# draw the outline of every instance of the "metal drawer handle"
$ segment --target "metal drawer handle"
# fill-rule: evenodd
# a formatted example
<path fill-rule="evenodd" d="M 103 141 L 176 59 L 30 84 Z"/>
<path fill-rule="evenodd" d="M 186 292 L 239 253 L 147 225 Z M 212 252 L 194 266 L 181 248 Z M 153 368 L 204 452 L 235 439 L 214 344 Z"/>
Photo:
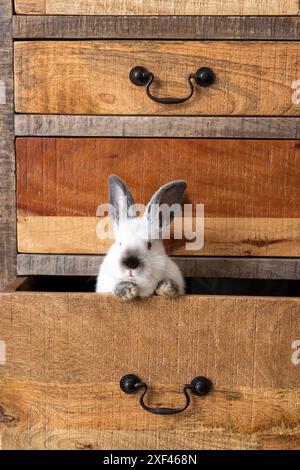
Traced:
<path fill-rule="evenodd" d="M 127 374 L 121 378 L 120 383 L 120 387 L 123 392 L 127 394 L 134 394 L 141 388 L 145 389 L 140 397 L 139 402 L 142 408 L 148 412 L 155 414 L 162 415 L 166 415 L 177 414 L 182 412 L 187 409 L 190 403 L 190 397 L 187 390 L 191 390 L 192 393 L 197 396 L 205 396 L 211 391 L 212 387 L 212 383 L 208 378 L 200 376 L 194 378 L 190 384 L 185 384 L 183 388 L 183 392 L 185 396 L 185 403 L 182 407 L 178 408 L 154 408 L 147 406 L 144 402 L 144 398 L 147 392 L 148 388 L 147 384 L 141 381 L 136 375 L 132 374 Z"/>
<path fill-rule="evenodd" d="M 202 87 L 207 87 L 215 82 L 215 75 L 213 71 L 209 68 L 203 67 L 197 70 L 196 73 L 191 74 L 188 76 L 188 80 L 190 88 L 190 93 L 186 96 L 182 98 L 160 98 L 153 95 L 150 90 L 151 83 L 153 82 L 155 77 L 153 73 L 148 71 L 145 67 L 139 66 L 135 66 L 130 72 L 129 77 L 131 81 L 134 85 L 141 86 L 146 86 L 146 92 L 148 97 L 152 100 L 158 103 L 167 104 L 177 104 L 182 103 L 190 99 L 194 92 L 194 88 L 192 80 L 193 78 L 197 84 Z"/>

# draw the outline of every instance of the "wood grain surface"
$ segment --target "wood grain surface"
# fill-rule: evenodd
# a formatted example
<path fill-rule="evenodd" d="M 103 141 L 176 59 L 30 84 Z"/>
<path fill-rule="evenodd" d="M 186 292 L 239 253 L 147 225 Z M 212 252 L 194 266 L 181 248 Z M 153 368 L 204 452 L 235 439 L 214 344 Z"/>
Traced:
<path fill-rule="evenodd" d="M 16 138 L 17 167 L 17 203 L 19 216 L 96 216 L 97 206 L 108 202 L 108 178 L 110 174 L 117 174 L 126 182 L 131 191 L 136 202 L 146 204 L 159 186 L 176 179 L 183 179 L 187 181 L 187 189 L 184 202 L 194 204 L 201 203 L 205 205 L 205 213 L 207 217 L 236 217 L 295 218 L 300 217 L 300 206 L 295 202 L 300 200 L 300 143 L 296 140 L 289 141 L 249 140 L 144 139 L 82 138 Z"/>
<path fill-rule="evenodd" d="M 0 0 L 0 292 L 16 275 L 16 213 L 15 190 L 15 159 L 14 142 L 13 97 L 13 69 L 12 65 L 13 57 L 12 31 L 11 26 L 12 4 L 11 0 Z"/>
<path fill-rule="evenodd" d="M 17 138 L 16 142 L 17 164 L 18 250 L 23 253 L 106 253 L 111 243 L 110 239 L 100 240 L 97 236 L 96 229 L 100 220 L 96 216 L 98 206 L 107 202 L 107 181 L 111 173 L 117 174 L 126 181 L 136 201 L 145 204 L 158 187 L 174 179 L 186 179 L 188 186 L 184 203 L 204 204 L 205 218 L 205 244 L 203 249 L 194 250 L 191 254 L 223 256 L 298 256 L 300 252 L 299 238 L 300 209 L 295 202 L 300 198 L 300 147 L 297 141 L 277 141 L 150 139 Z M 173 254 L 186 254 L 184 240 L 174 240 L 169 247 Z"/>
<path fill-rule="evenodd" d="M 47 115 L 15 114 L 15 136 L 63 136 L 86 137 L 91 136 L 106 137 L 165 137 L 198 138 L 228 138 L 265 139 L 300 139 L 300 120 L 296 117 L 217 117 L 151 116 L 109 116 L 73 115 Z"/>
<path fill-rule="evenodd" d="M 300 280 L 300 259 L 296 258 L 232 257 L 203 257 L 177 256 L 172 258 L 174 259 L 185 277 L 235 278 L 242 279 L 276 279 Z M 71 255 L 39 254 L 18 254 L 17 259 L 17 271 L 19 276 L 40 275 L 79 276 L 96 276 L 103 258 L 101 255 Z"/>
<path fill-rule="evenodd" d="M 93 38 L 104 39 L 108 38 L 133 39 L 178 39 L 242 39 L 265 40 L 297 40 L 300 36 L 300 16 L 294 16 L 193 16 L 92 16 L 22 15 L 13 15 L 13 37 L 19 39 L 30 39 L 39 38 L 43 39 L 56 38 L 81 39 Z"/>
<path fill-rule="evenodd" d="M 186 296 L 175 301 L 153 298 L 126 304 L 114 298 L 92 294 L 76 294 L 18 293 L 14 294 L 2 294 L 0 303 L 1 325 L 1 339 L 6 344 L 6 363 L 0 366 L 1 449 L 127 449 L 277 449 L 286 448 L 299 449 L 300 401 L 300 368 L 291 361 L 293 353 L 292 343 L 299 339 L 297 335 L 300 311 L 300 301 L 295 299 L 270 298 Z M 137 374 L 151 386 L 147 402 L 151 406 L 178 406 L 183 402 L 181 386 L 200 374 L 210 378 L 215 386 L 213 392 L 205 398 L 192 397 L 190 409 L 181 415 L 160 417 L 147 413 L 140 408 L 137 395 L 127 396 L 119 390 L 119 379 L 129 371 Z"/>
<path fill-rule="evenodd" d="M 130 115 L 236 115 L 296 116 L 300 114 L 300 107 L 292 99 L 293 91 L 293 84 L 300 74 L 300 66 L 299 62 L 300 42 L 203 41 L 158 41 L 154 43 L 150 41 L 100 41 L 38 41 L 16 42 L 14 58 L 15 68 L 15 110 L 21 113 Z M 170 105 L 155 103 L 146 96 L 146 90 L 131 83 L 128 76 L 131 69 L 139 65 L 143 65 L 154 74 L 155 78 L 151 91 L 155 96 L 181 97 L 186 96 L 188 89 L 187 76 L 205 65 L 213 69 L 217 77 L 215 85 L 205 88 L 195 85 L 195 92 L 192 98 L 184 104 Z"/>
<path fill-rule="evenodd" d="M 299 15 L 299 0 L 222 0 L 222 2 L 215 0 L 189 0 L 182 2 L 175 0 L 149 0 L 146 2 L 142 0 L 44 0 L 15 0 L 15 9 L 17 14 L 42 14 L 65 15 L 156 15 Z"/>
<path fill-rule="evenodd" d="M 300 218 L 257 218 L 206 217 L 204 223 L 204 246 L 201 245 L 197 248 L 186 248 L 186 238 L 165 240 L 167 250 L 174 255 L 200 256 L 266 256 L 270 257 L 281 256 L 300 256 Z M 23 253 L 102 254 L 106 253 L 113 242 L 112 238 L 99 239 L 99 224 L 103 224 L 103 219 L 94 217 L 34 216 L 23 217 L 18 216 L 18 252 Z M 110 227 L 110 221 L 107 219 L 107 226 Z"/>

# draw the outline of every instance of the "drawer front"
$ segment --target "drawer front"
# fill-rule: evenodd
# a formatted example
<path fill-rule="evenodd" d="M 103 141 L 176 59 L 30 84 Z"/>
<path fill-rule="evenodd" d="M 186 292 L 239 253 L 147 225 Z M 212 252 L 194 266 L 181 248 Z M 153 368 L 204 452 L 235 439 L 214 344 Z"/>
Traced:
<path fill-rule="evenodd" d="M 96 217 L 97 207 L 108 200 L 108 176 L 114 172 L 126 181 L 137 203 L 146 203 L 159 186 L 173 179 L 184 179 L 188 182 L 185 203 L 204 204 L 204 246 L 193 250 L 187 249 L 185 240 L 175 240 L 167 246 L 173 254 L 229 256 L 300 256 L 300 207 L 294 202 L 300 200 L 300 146 L 298 141 L 157 139 L 66 138 L 18 138 L 16 142 L 17 172 L 18 250 L 25 253 L 106 253 L 111 243 L 110 239 L 97 239 L 96 227 L 100 219 Z"/>
<path fill-rule="evenodd" d="M 300 106 L 293 97 L 295 93 L 294 84 L 300 75 L 300 42 L 275 42 L 169 41 L 101 41 L 35 41 L 15 43 L 15 103 L 16 111 L 21 113 L 137 115 L 252 115 L 259 116 L 300 115 Z M 187 102 L 179 104 L 167 104 L 157 103 L 148 97 L 144 86 L 136 86 L 129 80 L 129 73 L 135 66 L 143 66 L 154 75 L 154 80 L 150 87 L 150 91 L 156 98 L 183 98 L 189 93 L 188 76 L 203 67 L 211 68 L 215 75 L 215 83 L 206 87 L 198 86 L 192 78 L 195 93 Z"/>
<path fill-rule="evenodd" d="M 2 359 L 0 366 L 0 441 L 2 449 L 89 448 L 116 449 L 120 448 L 191 449 L 262 449 L 299 448 L 300 402 L 299 355 L 295 341 L 299 340 L 300 301 L 295 299 L 187 296 L 174 301 L 154 298 L 128 304 L 113 298 L 91 294 L 2 293 L 0 302 Z M 204 398 L 192 395 L 190 407 L 183 413 L 176 416 L 156 416 L 141 409 L 138 402 L 139 394 L 125 395 L 119 388 L 119 378 L 130 372 L 136 374 L 149 385 L 150 392 L 146 402 L 151 407 L 177 407 L 185 403 L 181 387 L 197 375 L 207 376 L 213 383 L 214 390 Z"/>
<path fill-rule="evenodd" d="M 18 14 L 86 15 L 197 15 L 298 15 L 299 9 L 299 0 L 265 0 L 258 2 L 255 0 L 222 0 L 222 2 L 214 0 L 188 0 L 184 2 L 178 2 L 178 0 L 149 0 L 146 2 L 142 0 L 63 0 L 15 0 L 15 9 Z"/>

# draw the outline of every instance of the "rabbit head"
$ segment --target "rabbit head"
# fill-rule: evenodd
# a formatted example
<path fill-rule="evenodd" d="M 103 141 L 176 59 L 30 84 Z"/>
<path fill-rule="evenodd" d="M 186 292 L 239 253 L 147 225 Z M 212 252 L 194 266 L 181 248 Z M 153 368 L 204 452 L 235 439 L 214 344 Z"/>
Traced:
<path fill-rule="evenodd" d="M 132 279 L 142 277 L 148 277 L 160 269 L 160 265 L 166 256 L 165 249 L 162 240 L 163 233 L 175 216 L 179 206 L 181 204 L 186 185 L 185 181 L 179 180 L 168 183 L 163 186 L 153 195 L 142 216 L 137 216 L 137 212 L 138 206 L 136 206 L 132 196 L 125 184 L 119 177 L 112 175 L 109 179 L 109 191 L 110 213 L 113 223 L 115 241 L 110 250 L 114 273 L 123 279 Z"/>

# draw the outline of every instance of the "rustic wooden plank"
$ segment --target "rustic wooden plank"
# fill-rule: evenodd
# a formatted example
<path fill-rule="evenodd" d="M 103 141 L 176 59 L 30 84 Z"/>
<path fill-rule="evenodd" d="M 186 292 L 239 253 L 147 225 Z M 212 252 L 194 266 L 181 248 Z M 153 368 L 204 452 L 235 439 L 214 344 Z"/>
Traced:
<path fill-rule="evenodd" d="M 222 0 L 222 2 L 214 0 L 189 0 L 185 2 L 179 2 L 176 0 L 149 0 L 146 2 L 142 0 L 89 0 L 85 1 L 77 0 L 15 0 L 15 9 L 17 14 L 41 14 L 64 15 L 295 15 L 299 14 L 299 4 L 298 0 L 263 0 L 258 2 L 255 0 Z"/>
<path fill-rule="evenodd" d="M 192 16 L 57 16 L 41 15 L 43 16 L 13 15 L 13 36 L 17 39 L 55 39 L 59 38 L 70 39 L 85 39 L 89 38 L 106 39 L 195 39 L 234 39 L 239 40 L 243 39 L 266 40 L 297 40 L 300 36 L 300 18 L 287 16 L 281 17 L 262 17 L 256 16 L 249 17 Z"/>
<path fill-rule="evenodd" d="M 119 175 L 128 185 L 136 202 L 146 204 L 159 186 L 176 179 L 185 179 L 187 184 L 184 202 L 191 204 L 204 204 L 206 217 L 244 217 L 287 218 L 300 217 L 300 206 L 295 202 L 300 200 L 300 141 L 262 140 L 160 139 L 64 138 L 17 138 L 16 143 L 17 175 L 17 207 L 19 216 L 96 216 L 98 205 L 108 203 L 108 179 L 111 173 Z"/>
<path fill-rule="evenodd" d="M 18 251 L 26 253 L 83 253 L 88 254 L 99 253 L 106 253 L 112 243 L 112 239 L 98 239 L 96 231 L 98 222 L 101 220 L 95 217 L 25 217 L 19 216 L 17 225 L 18 231 Z"/>
<path fill-rule="evenodd" d="M 115 137 L 170 137 L 193 138 L 215 138 L 282 139 L 300 139 L 300 119 L 293 117 L 280 118 L 276 117 L 178 117 L 168 116 L 164 117 L 152 116 L 80 116 L 15 114 L 15 136 L 78 136 L 86 137 L 90 136 Z"/>
<path fill-rule="evenodd" d="M 150 41 L 91 41 L 21 41 L 15 43 L 14 57 L 15 71 L 15 109 L 19 113 L 71 114 L 149 115 L 202 115 L 295 116 L 300 114 L 300 109 L 297 100 L 292 99 L 294 92 L 293 85 L 300 73 L 299 57 L 300 53 L 300 44 L 297 40 L 293 42 L 211 41 L 155 41 L 155 45 Z M 128 76 L 131 69 L 140 64 L 146 66 L 156 77 L 152 86 L 152 93 L 157 96 L 184 97 L 187 93 L 187 76 L 203 66 L 211 67 L 216 75 L 216 83 L 210 87 L 203 88 L 195 85 L 195 92 L 192 98 L 183 104 L 171 105 L 160 104 L 149 99 L 144 88 L 133 85 Z"/>
<path fill-rule="evenodd" d="M 46 12 L 45 8 L 46 6 L 46 0 L 14 0 L 14 3 L 15 13 L 20 14 L 45 14 Z"/>
<path fill-rule="evenodd" d="M 297 338 L 300 310 L 300 299 L 210 296 L 188 296 L 172 301 L 166 299 L 152 298 L 137 302 L 125 303 L 113 297 L 93 294 L 76 294 L 19 293 L 15 294 L 2 294 L 0 304 L 1 326 L 1 339 L 6 344 L 6 366 L 1 366 L 0 403 L 3 414 L 11 419 L 1 423 L 2 449 L 65 448 L 129 448 L 149 448 L 149 442 L 157 448 L 234 448 L 257 449 L 295 446 L 299 437 L 300 413 L 300 369 L 292 360 L 292 344 Z M 209 376 L 215 386 L 213 392 L 204 398 L 192 397 L 190 409 L 179 417 L 173 416 L 161 418 L 143 411 L 138 404 L 138 395 L 127 396 L 119 390 L 119 380 L 127 372 L 134 372 L 150 385 L 151 393 L 147 402 L 153 406 L 178 406 L 182 401 L 182 385 L 198 374 Z M 187 438 L 186 431 L 191 430 L 191 443 Z"/>
<path fill-rule="evenodd" d="M 204 204 L 205 218 L 205 245 L 203 255 L 240 255 L 297 256 L 298 250 L 300 207 L 294 202 L 300 199 L 300 146 L 298 141 L 230 140 L 137 139 L 18 138 L 16 142 L 17 166 L 18 245 L 21 252 L 38 253 L 105 253 L 110 246 L 111 240 L 98 240 L 96 234 L 97 221 L 95 217 L 99 205 L 107 203 L 107 181 L 111 173 L 117 174 L 126 181 L 136 202 L 146 204 L 159 186 L 173 179 L 186 179 L 187 189 L 184 202 L 190 204 Z M 176 241 L 172 246 L 172 252 L 185 254 L 184 241 Z"/>
<path fill-rule="evenodd" d="M 0 0 L 0 137 L 0 241 L 0 291 L 16 276 L 16 218 L 15 195 L 15 174 L 14 141 L 13 101 L 12 39 L 11 22 L 12 9 L 10 0 Z"/>
<path fill-rule="evenodd" d="M 98 272 L 100 264 L 103 260 L 103 256 L 91 255 L 49 255 L 45 254 L 41 255 L 22 254 L 18 254 L 17 258 L 18 266 L 18 275 L 48 275 L 95 276 Z"/>
<path fill-rule="evenodd" d="M 221 218 L 215 218 L 206 218 L 204 222 L 204 238 L 205 242 L 203 248 L 199 247 L 193 249 L 187 248 L 185 239 L 179 240 L 166 240 L 169 252 L 175 255 L 204 256 L 271 256 L 296 257 L 300 256 L 300 218 L 244 218 L 240 217 L 234 218 L 227 217 Z M 107 223 L 102 218 L 90 217 L 75 217 L 29 216 L 27 217 L 18 217 L 18 251 L 22 253 L 102 254 L 107 252 L 112 243 L 112 238 L 98 238 L 99 224 Z M 108 227 L 111 221 L 107 221 Z"/>
<path fill-rule="evenodd" d="M 299 436 L 295 433 L 290 433 L 286 437 L 282 435 L 274 436 L 270 441 L 259 440 L 254 437 L 250 443 L 249 437 L 237 433 L 233 436 L 230 432 L 203 432 L 200 438 L 199 433 L 187 430 L 183 431 L 164 430 L 154 431 L 120 431 L 116 430 L 110 431 L 89 430 L 82 428 L 79 430 L 66 428 L 57 430 L 53 429 L 38 430 L 34 433 L 30 433 L 30 448 L 35 449 L 48 450 L 50 441 L 50 448 L 54 450 L 123 450 L 147 450 L 151 449 L 171 451 L 172 450 L 195 450 L 199 449 L 204 450 L 228 449 L 241 450 L 247 449 L 252 450 L 259 448 L 260 442 L 264 442 L 265 449 L 299 449 Z M 11 426 L 9 434 L 9 441 L 15 442 L 13 447 L 24 451 L 24 439 L 25 429 L 21 433 L 19 428 L 15 430 Z M 180 399 L 178 396 L 178 404 Z"/>
<path fill-rule="evenodd" d="M 192 257 L 177 256 L 173 258 L 179 266 L 185 277 L 239 278 L 258 279 L 279 279 L 300 280 L 300 259 L 284 258 L 245 258 L 230 257 L 226 258 L 214 257 Z M 18 254 L 17 259 L 17 263 L 18 275 L 22 276 L 37 275 L 80 276 L 96 276 L 104 256 L 96 255 L 80 255 Z"/>

